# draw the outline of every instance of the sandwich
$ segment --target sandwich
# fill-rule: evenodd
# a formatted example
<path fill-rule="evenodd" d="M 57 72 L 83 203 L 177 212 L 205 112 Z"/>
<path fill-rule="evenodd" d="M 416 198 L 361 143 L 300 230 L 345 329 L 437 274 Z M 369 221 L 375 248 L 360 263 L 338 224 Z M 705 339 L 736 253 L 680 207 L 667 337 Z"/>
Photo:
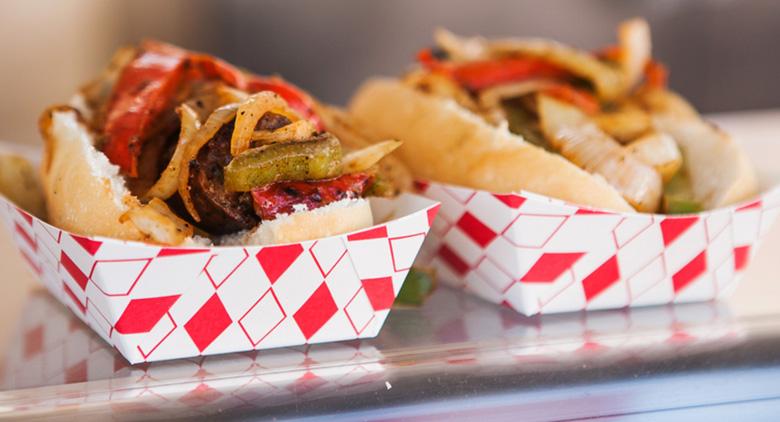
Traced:
<path fill-rule="evenodd" d="M 170 245 L 221 244 L 240 245 L 294 242 L 348 232 L 374 225 L 368 196 L 392 196 L 411 181 L 408 172 L 391 159 L 381 167 L 377 163 L 400 144 L 396 141 L 370 143 L 356 133 L 348 132 L 346 143 L 324 123 L 316 110 L 331 110 L 300 89 L 280 78 L 259 76 L 237 68 L 217 58 L 155 41 L 146 41 L 137 46 L 118 50 L 100 77 L 84 86 L 67 105 L 50 106 L 40 118 L 40 130 L 46 145 L 41 167 L 41 181 L 49 223 L 75 233 Z"/>
<path fill-rule="evenodd" d="M 618 212 L 689 213 L 731 205 L 757 194 L 756 175 L 744 151 L 732 138 L 704 120 L 687 101 L 667 87 L 667 69 L 652 57 L 649 25 L 639 18 L 620 24 L 617 44 L 592 53 L 549 40 L 537 39 L 461 37 L 442 29 L 435 33 L 436 46 L 419 51 L 417 65 L 400 78 L 375 78 L 365 82 L 352 99 L 348 111 L 353 123 L 374 139 L 394 138 L 405 144 L 395 153 L 417 178 L 500 193 L 529 191 L 588 207 Z"/>

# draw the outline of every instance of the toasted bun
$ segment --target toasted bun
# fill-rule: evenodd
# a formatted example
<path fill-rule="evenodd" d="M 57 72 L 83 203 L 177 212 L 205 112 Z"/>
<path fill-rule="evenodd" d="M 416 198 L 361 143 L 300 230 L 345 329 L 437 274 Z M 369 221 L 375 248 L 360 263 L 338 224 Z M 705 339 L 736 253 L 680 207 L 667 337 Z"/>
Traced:
<path fill-rule="evenodd" d="M 345 233 L 373 226 L 373 217 L 369 201 L 362 199 L 347 199 L 323 207 L 308 211 L 300 211 L 285 215 L 280 215 L 274 220 L 263 222 L 254 230 L 225 239 L 222 243 L 229 244 L 260 245 L 266 244 L 289 243 L 320 238 Z"/>
<path fill-rule="evenodd" d="M 385 79 L 373 79 L 364 84 L 352 99 L 350 111 L 358 123 L 369 129 L 372 135 L 381 138 L 395 138 L 404 142 L 397 152 L 416 177 L 496 192 L 509 192 L 525 190 L 583 205 L 617 211 L 634 211 L 620 194 L 601 177 L 592 175 L 563 158 L 530 144 L 504 127 L 494 127 L 453 101 L 423 94 L 395 80 Z"/>
<path fill-rule="evenodd" d="M 156 232 L 173 223 L 172 219 L 156 214 L 153 221 L 146 220 L 147 224 L 138 226 L 124 217 L 129 211 L 142 207 L 141 202 L 127 189 L 117 166 L 111 164 L 103 153 L 94 148 L 94 137 L 82 121 L 77 110 L 69 107 L 56 107 L 45 112 L 41 119 L 41 132 L 46 142 L 45 155 L 41 168 L 42 182 L 50 223 L 65 230 L 85 235 L 102 236 L 135 241 L 154 241 L 161 238 Z M 270 244 L 294 242 L 344 233 L 374 225 L 369 201 L 362 199 L 341 201 L 322 208 L 280 216 L 275 220 L 262 223 L 250 233 L 237 234 L 230 244 Z M 203 241 L 186 238 L 183 244 L 202 244 Z"/>
<path fill-rule="evenodd" d="M 117 167 L 109 162 L 105 155 L 94 148 L 94 139 L 91 133 L 81 120 L 77 111 L 69 107 L 56 107 L 46 111 L 41 118 L 40 127 L 45 143 L 45 154 L 41 168 L 42 181 L 47 207 L 49 223 L 65 230 L 85 235 L 95 235 L 130 240 L 143 240 L 147 237 L 130 222 L 120 223 L 120 217 L 133 207 L 140 206 L 139 200 L 127 190 Z"/>

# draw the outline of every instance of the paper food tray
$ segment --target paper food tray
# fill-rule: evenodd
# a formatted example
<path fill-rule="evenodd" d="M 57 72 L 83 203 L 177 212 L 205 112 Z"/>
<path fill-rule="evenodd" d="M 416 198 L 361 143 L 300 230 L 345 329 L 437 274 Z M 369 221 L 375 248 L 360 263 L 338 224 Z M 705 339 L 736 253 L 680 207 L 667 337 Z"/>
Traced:
<path fill-rule="evenodd" d="M 761 238 L 768 230 L 780 211 L 780 187 L 769 189 L 758 198 L 736 206 L 689 215 L 667 215 L 605 212 L 526 192 L 502 194 L 432 182 L 418 182 L 418 191 L 442 204 L 419 261 L 434 267 L 442 281 L 464 289 L 494 303 L 506 305 L 525 315 L 711 300 L 731 292 L 754 253 Z"/>
<path fill-rule="evenodd" d="M 5 221 L 22 257 L 47 289 L 131 363 L 373 337 L 377 335 L 438 210 L 437 202 L 412 194 L 404 194 L 394 199 L 371 198 L 375 220 L 385 222 L 357 232 L 286 245 L 234 247 L 166 247 L 99 237 L 84 237 L 58 229 L 25 212 L 0 196 L 0 216 Z"/>

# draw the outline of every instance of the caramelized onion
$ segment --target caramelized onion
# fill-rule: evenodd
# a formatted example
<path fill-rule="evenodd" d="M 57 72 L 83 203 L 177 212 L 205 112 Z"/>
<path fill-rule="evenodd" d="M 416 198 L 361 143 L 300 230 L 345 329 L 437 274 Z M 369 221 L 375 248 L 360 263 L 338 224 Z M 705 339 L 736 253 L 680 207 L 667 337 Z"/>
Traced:
<path fill-rule="evenodd" d="M 266 112 L 278 109 L 284 110 L 288 108 L 287 103 L 278 95 L 270 91 L 261 91 L 261 92 L 251 95 L 238 106 L 235 125 L 231 138 L 231 155 L 235 157 L 250 148 L 251 142 L 255 127 L 260 119 Z"/>
<path fill-rule="evenodd" d="M 395 140 L 388 140 L 376 143 L 358 150 L 350 152 L 343 157 L 342 164 L 343 173 L 351 173 L 364 171 L 375 165 L 382 159 L 400 146 L 402 142 Z"/>
<path fill-rule="evenodd" d="M 173 195 L 178 190 L 179 176 L 186 148 L 195 136 L 201 126 L 196 113 L 193 109 L 186 104 L 183 104 L 176 110 L 180 117 L 181 127 L 179 138 L 176 147 L 169 163 L 162 173 L 158 180 L 146 193 L 142 199 L 147 200 L 154 198 L 167 199 Z"/>

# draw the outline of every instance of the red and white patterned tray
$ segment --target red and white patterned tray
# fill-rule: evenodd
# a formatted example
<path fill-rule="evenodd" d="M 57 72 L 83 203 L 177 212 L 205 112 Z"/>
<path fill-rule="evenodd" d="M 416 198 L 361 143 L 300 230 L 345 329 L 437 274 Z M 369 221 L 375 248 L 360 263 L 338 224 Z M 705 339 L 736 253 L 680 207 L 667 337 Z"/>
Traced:
<path fill-rule="evenodd" d="M 525 315 L 709 300 L 730 292 L 752 256 L 759 241 L 780 212 L 780 188 L 771 189 L 757 199 L 737 206 L 691 215 L 660 215 L 606 212 L 577 206 L 544 196 L 526 192 L 501 194 L 436 183 L 421 182 L 417 184 L 421 193 L 441 203 L 441 210 L 421 253 L 420 260 L 434 267 L 442 280 L 471 292 L 489 301 L 508 306 Z"/>
<path fill-rule="evenodd" d="M 0 217 L 5 220 L 22 256 L 48 290 L 132 363 L 258 349 L 373 337 L 378 333 L 438 210 L 438 203 L 419 196 L 406 194 L 392 200 L 371 199 L 376 221 L 388 221 L 362 231 L 292 244 L 268 246 L 187 248 L 168 247 L 96 237 L 84 237 L 58 229 L 34 217 L 0 197 Z"/>

